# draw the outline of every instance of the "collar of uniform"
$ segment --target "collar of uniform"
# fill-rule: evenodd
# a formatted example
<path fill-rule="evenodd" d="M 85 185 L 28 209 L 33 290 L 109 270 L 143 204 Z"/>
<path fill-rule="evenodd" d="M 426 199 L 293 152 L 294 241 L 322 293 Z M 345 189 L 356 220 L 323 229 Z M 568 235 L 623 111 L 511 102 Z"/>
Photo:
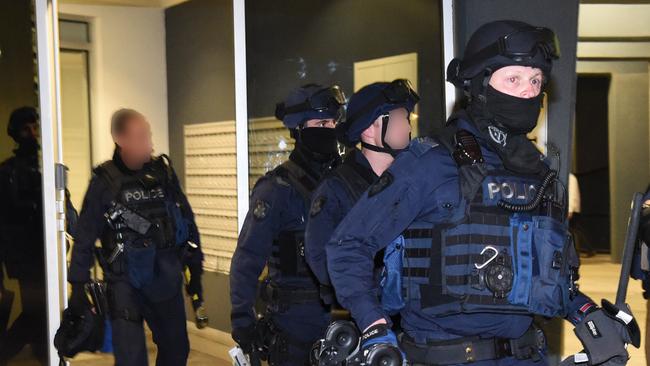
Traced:
<path fill-rule="evenodd" d="M 362 152 L 358 149 L 354 147 L 347 155 L 345 159 L 344 164 L 348 164 L 353 165 L 360 175 L 362 175 L 365 180 L 369 182 L 374 182 L 378 177 L 375 173 L 370 163 Z"/>
<path fill-rule="evenodd" d="M 116 145 L 113 155 L 112 159 L 114 163 L 121 172 L 125 174 L 132 175 L 136 174 L 142 170 L 150 166 L 151 165 L 151 161 L 144 164 L 142 168 L 142 169 L 136 171 L 129 168 L 126 165 L 122 159 L 119 150 L 119 149 Z"/>

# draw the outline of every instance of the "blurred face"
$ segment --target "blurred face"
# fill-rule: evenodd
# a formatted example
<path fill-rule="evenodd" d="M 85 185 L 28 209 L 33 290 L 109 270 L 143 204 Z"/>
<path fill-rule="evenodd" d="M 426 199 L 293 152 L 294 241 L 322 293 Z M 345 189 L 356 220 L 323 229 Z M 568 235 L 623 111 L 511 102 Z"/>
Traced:
<path fill-rule="evenodd" d="M 400 108 L 389 111 L 389 119 L 388 126 L 384 140 L 394 149 L 402 149 L 408 146 L 410 139 L 411 127 L 409 117 L 409 112 L 404 108 Z M 378 121 L 380 121 L 379 142 L 381 147 L 381 116 Z"/>
<path fill-rule="evenodd" d="M 310 128 L 314 127 L 323 128 L 335 128 L 336 124 L 336 122 L 332 119 L 309 119 L 311 120 L 307 120 L 304 124 L 304 128 Z"/>
<path fill-rule="evenodd" d="M 526 99 L 536 97 L 541 91 L 543 80 L 543 74 L 541 69 L 525 66 L 506 66 L 495 71 L 491 76 L 489 83 L 493 88 L 502 93 L 517 97 Z"/>
<path fill-rule="evenodd" d="M 119 136 L 114 136 L 114 140 L 120 147 L 120 152 L 123 158 L 134 162 L 145 163 L 150 160 L 153 149 L 152 135 L 149 123 L 141 116 L 131 117 L 126 124 L 123 132 Z"/>

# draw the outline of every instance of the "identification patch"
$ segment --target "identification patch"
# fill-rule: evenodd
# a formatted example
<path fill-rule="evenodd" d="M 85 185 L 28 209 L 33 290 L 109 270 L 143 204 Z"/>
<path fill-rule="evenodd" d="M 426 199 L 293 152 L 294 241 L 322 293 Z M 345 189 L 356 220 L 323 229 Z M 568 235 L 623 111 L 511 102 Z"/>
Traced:
<path fill-rule="evenodd" d="M 312 203 L 310 210 L 310 217 L 314 217 L 320 213 L 325 204 L 327 200 L 328 199 L 324 196 L 318 196 Z"/>
<path fill-rule="evenodd" d="M 587 322 L 586 325 L 592 336 L 592 337 L 596 338 L 600 338 L 601 336 L 600 332 L 599 331 L 594 322 L 594 321 L 591 320 Z"/>
<path fill-rule="evenodd" d="M 368 191 L 368 197 L 371 197 L 379 193 L 385 189 L 393 183 L 393 175 L 389 172 L 384 172 L 379 178 L 376 182 L 371 185 Z"/>
<path fill-rule="evenodd" d="M 256 219 L 261 220 L 263 220 L 267 215 L 270 208 L 269 204 L 262 200 L 257 200 L 255 204 L 255 206 L 253 210 L 253 215 Z"/>

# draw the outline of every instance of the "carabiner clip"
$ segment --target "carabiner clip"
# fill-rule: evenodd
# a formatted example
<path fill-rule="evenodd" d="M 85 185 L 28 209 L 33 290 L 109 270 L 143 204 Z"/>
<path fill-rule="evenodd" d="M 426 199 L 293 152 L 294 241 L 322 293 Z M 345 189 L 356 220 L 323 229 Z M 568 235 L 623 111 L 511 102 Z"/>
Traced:
<path fill-rule="evenodd" d="M 476 263 L 474 264 L 476 269 L 482 269 L 498 257 L 499 253 L 497 249 L 494 247 L 489 245 L 485 247 L 484 247 L 480 254 L 481 255 L 483 255 L 487 250 L 491 250 L 494 251 L 494 255 L 489 258 L 488 260 L 481 264 Z"/>

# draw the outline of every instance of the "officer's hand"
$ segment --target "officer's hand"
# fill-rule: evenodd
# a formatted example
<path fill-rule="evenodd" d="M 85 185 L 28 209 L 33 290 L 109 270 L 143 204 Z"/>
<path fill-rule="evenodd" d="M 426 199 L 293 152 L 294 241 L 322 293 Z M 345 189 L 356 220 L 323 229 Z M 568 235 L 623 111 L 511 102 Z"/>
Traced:
<path fill-rule="evenodd" d="M 405 356 L 399 348 L 399 345 L 395 333 L 391 330 L 387 324 L 383 324 L 379 323 L 371 326 L 365 330 L 361 337 L 361 349 L 366 360 L 366 363 L 374 366 L 375 362 L 372 360 L 382 358 L 376 356 L 380 353 L 386 354 L 390 353 L 393 354 L 392 361 L 386 363 L 386 359 L 382 360 L 382 364 L 395 365 L 401 365 Z"/>
<path fill-rule="evenodd" d="M 625 364 L 629 356 L 626 348 L 626 344 L 631 344 L 638 348 L 640 344 L 640 330 L 628 306 L 621 308 L 603 299 L 602 307 L 586 315 L 582 322 L 577 325 L 574 331 L 584 347 L 584 353 L 574 355 L 574 364 L 601 365 Z"/>
<path fill-rule="evenodd" d="M 89 300 L 85 290 L 85 284 L 81 283 L 72 284 L 72 291 L 71 296 L 69 302 L 69 307 L 74 315 L 81 315 L 85 314 L 87 310 L 92 308 L 92 305 Z"/>
<path fill-rule="evenodd" d="M 255 329 L 255 325 L 254 323 L 250 325 L 242 328 L 234 328 L 232 332 L 232 338 L 239 346 L 245 354 L 250 354 L 252 351 L 253 342 L 255 341 L 256 330 Z"/>

